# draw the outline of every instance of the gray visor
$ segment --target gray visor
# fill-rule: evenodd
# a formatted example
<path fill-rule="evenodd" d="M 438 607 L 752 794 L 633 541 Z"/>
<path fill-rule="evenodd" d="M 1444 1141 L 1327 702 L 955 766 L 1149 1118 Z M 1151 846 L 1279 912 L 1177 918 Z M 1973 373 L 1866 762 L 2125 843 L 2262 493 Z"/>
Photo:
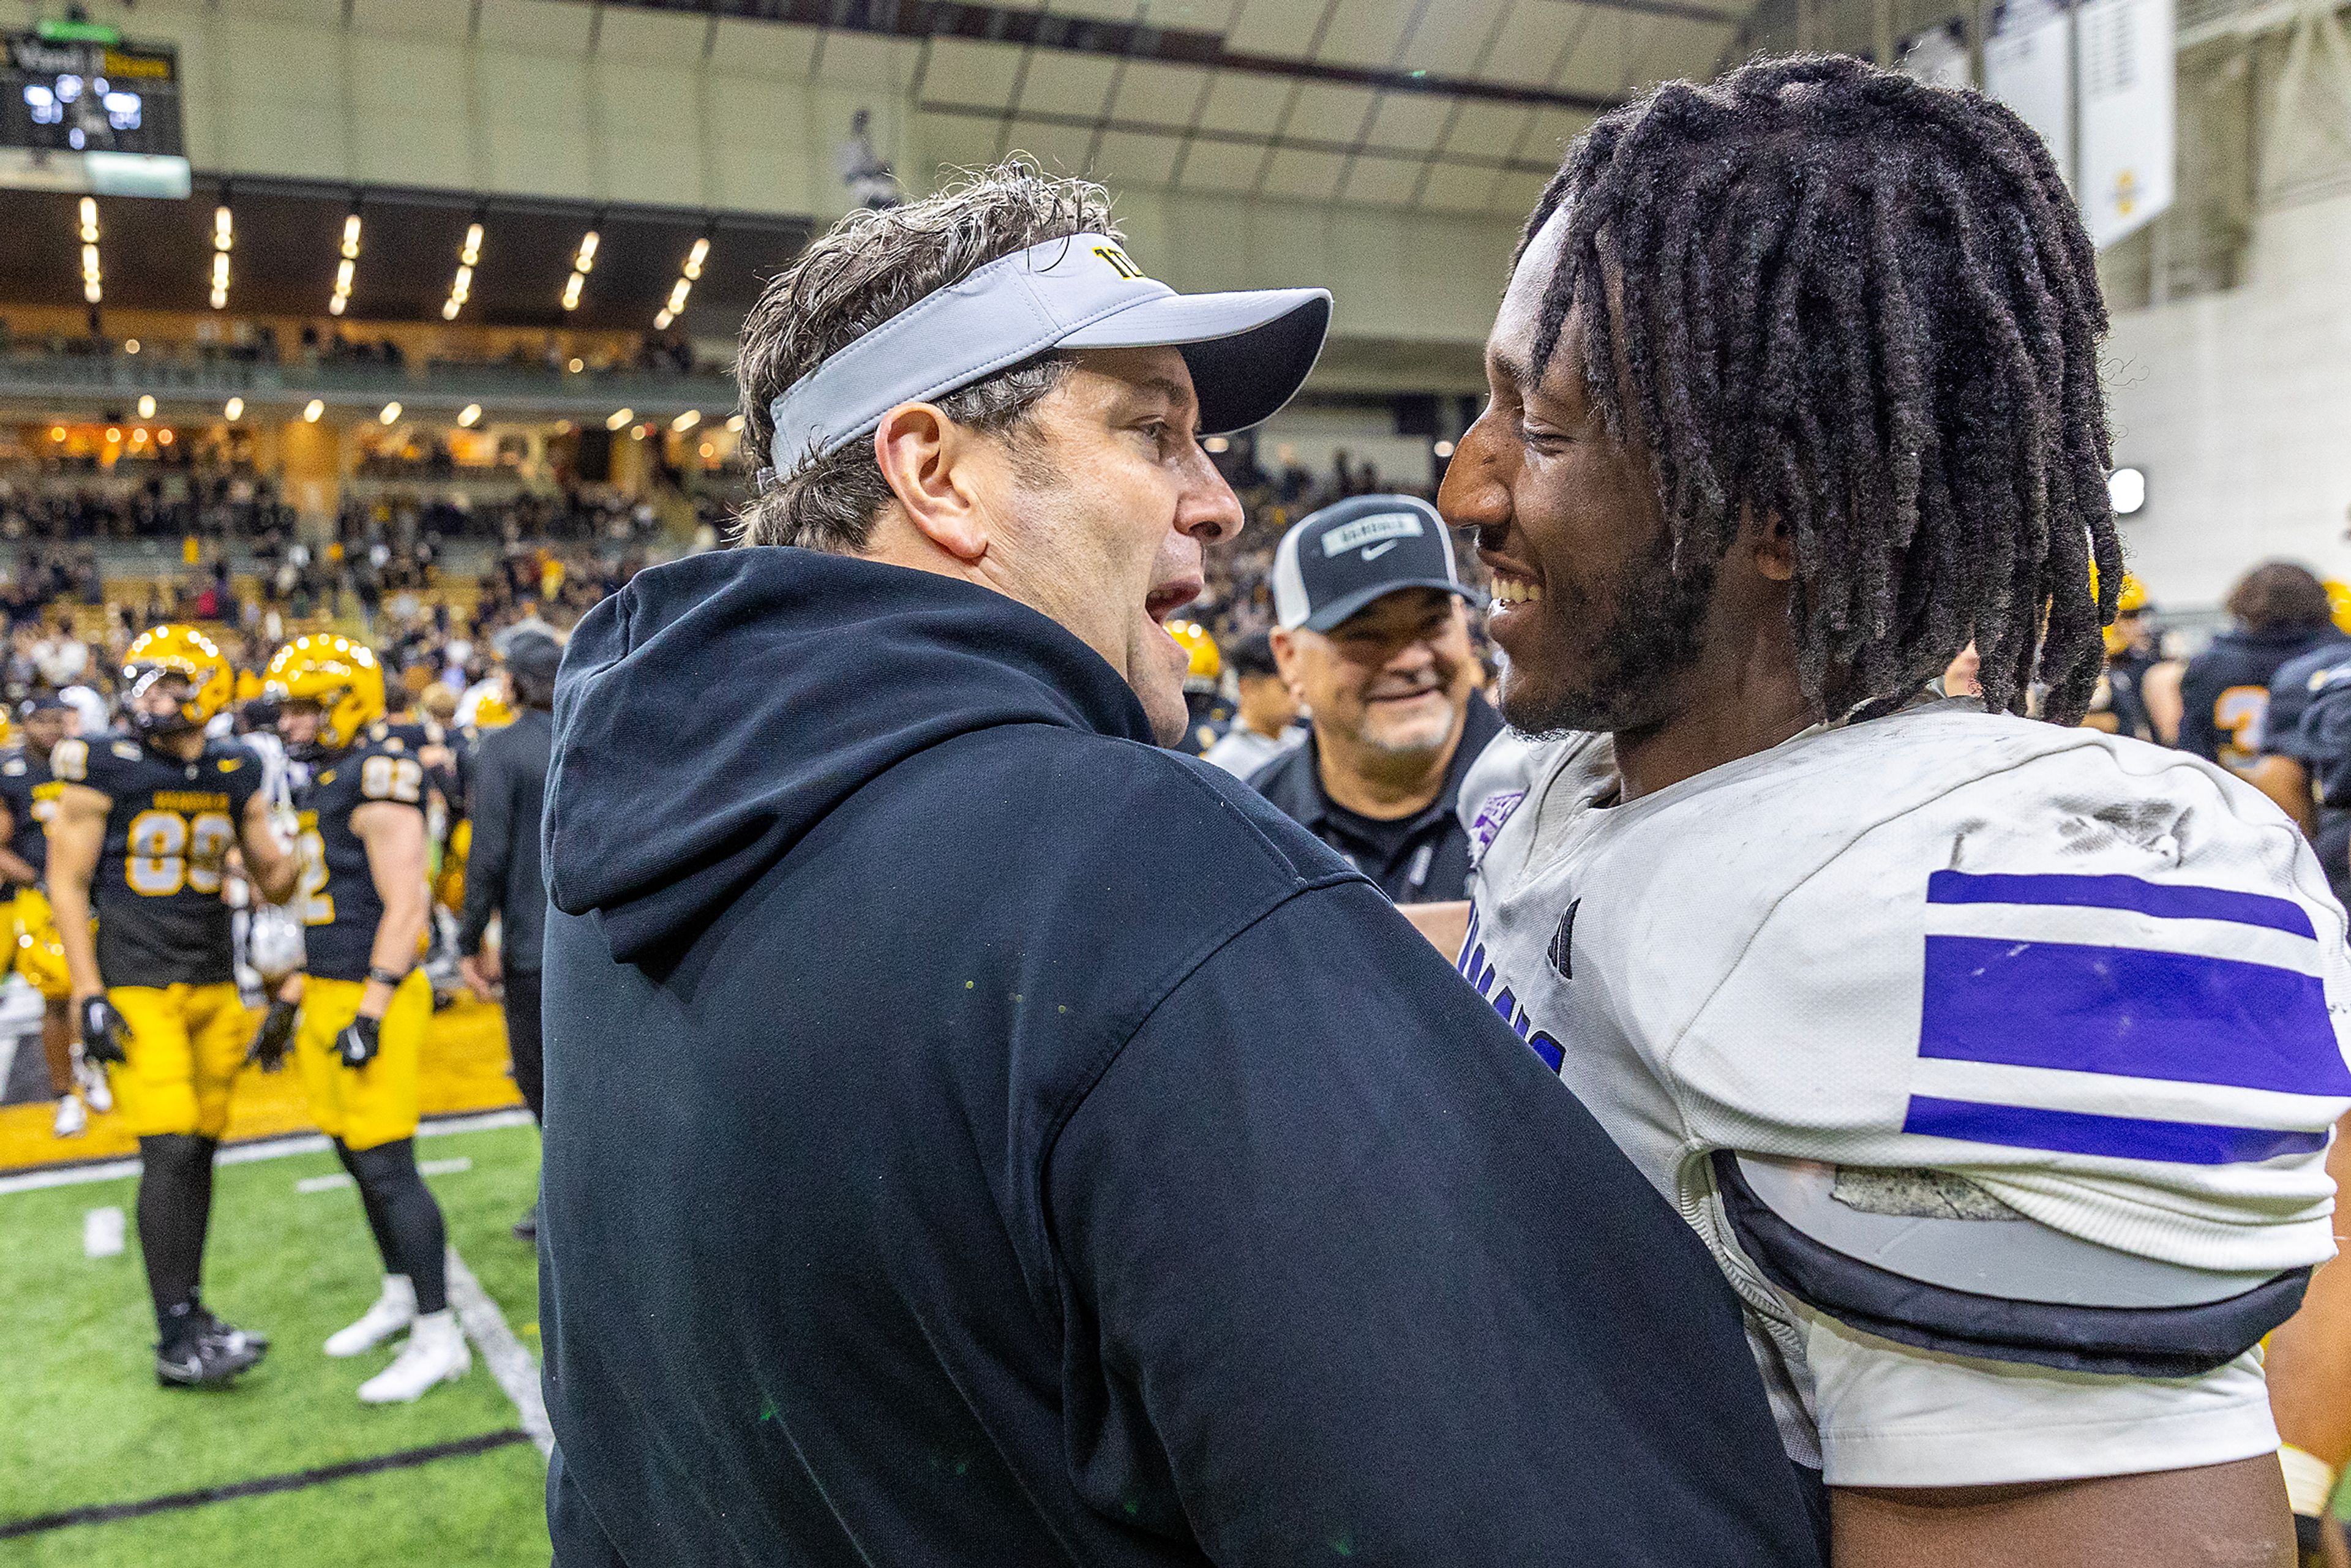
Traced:
<path fill-rule="evenodd" d="M 1185 295 L 1143 275 L 1114 238 L 1088 234 L 1049 241 L 989 263 L 869 330 L 788 389 L 769 407 L 776 433 L 769 464 L 783 476 L 872 434 L 891 407 L 935 399 L 1054 349 L 1174 347 L 1183 353 L 1196 384 L 1203 435 L 1245 429 L 1270 417 L 1293 396 L 1314 365 L 1328 329 L 1332 296 L 1321 287 Z"/>

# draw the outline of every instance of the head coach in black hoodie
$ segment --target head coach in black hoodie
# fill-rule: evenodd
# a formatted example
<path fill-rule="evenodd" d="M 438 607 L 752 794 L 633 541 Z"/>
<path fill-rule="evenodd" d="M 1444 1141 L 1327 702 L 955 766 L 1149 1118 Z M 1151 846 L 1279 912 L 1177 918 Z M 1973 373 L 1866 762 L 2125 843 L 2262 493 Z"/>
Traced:
<path fill-rule="evenodd" d="M 744 437 L 776 466 L 739 548 L 649 570 L 583 620 L 564 659 L 545 820 L 547 1061 L 542 1280 L 551 1529 L 560 1568 L 690 1564 L 1741 1564 L 1813 1563 L 1815 1540 L 1721 1278 L 1690 1232 L 1558 1081 L 1360 875 L 1235 779 L 1153 744 L 1181 731 L 1185 656 L 1158 623 L 1199 590 L 1201 545 L 1237 531 L 1241 511 L 1196 438 L 1264 419 L 1303 381 L 1328 320 L 1322 290 L 1178 297 L 1126 256 L 1099 187 L 1001 168 L 907 207 L 852 214 L 773 281 L 743 332 Z"/>

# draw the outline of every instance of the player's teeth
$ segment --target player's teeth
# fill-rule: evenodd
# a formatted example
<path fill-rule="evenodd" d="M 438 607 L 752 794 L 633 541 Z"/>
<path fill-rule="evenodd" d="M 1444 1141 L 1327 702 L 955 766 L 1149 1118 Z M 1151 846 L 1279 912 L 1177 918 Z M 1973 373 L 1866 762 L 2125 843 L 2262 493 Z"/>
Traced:
<path fill-rule="evenodd" d="M 1541 601 L 1542 594 L 1540 585 L 1531 581 L 1508 578 L 1497 578 L 1495 581 L 1494 597 L 1497 601 L 1506 605 Z"/>

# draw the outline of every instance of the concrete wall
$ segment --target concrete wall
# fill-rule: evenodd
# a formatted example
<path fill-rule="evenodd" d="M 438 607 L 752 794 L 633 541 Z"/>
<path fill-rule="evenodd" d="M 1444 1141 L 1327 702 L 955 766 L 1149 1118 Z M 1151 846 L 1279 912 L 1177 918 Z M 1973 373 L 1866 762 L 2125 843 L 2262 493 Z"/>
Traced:
<path fill-rule="evenodd" d="M 916 190 L 929 188 L 942 167 L 987 162 L 999 134 L 994 122 L 915 111 L 918 44 L 863 35 L 541 0 L 90 0 L 89 13 L 137 39 L 176 42 L 180 49 L 189 157 L 199 171 L 835 217 L 848 204 L 833 159 L 857 109 L 871 110 L 875 144 Z M 1339 334 L 1460 345 L 1483 340 L 1515 233 L 1509 218 L 1182 193 L 1122 180 L 1108 172 L 1138 260 L 1186 289 L 1315 282 L 1333 288 Z M 44 9 L 37 0 L 0 5 L 26 22 Z M 1034 148 L 1052 164 L 1065 150 Z"/>
<path fill-rule="evenodd" d="M 2216 603 L 2245 568 L 2273 556 L 2297 559 L 2329 576 L 2351 580 L 2351 195 L 2265 213 L 2259 217 L 2241 287 L 2115 317 L 2106 356 L 2116 463 L 2146 470 L 2149 497 L 2145 511 L 2122 524 L 2132 566 L 2161 604 L 2186 609 Z"/>

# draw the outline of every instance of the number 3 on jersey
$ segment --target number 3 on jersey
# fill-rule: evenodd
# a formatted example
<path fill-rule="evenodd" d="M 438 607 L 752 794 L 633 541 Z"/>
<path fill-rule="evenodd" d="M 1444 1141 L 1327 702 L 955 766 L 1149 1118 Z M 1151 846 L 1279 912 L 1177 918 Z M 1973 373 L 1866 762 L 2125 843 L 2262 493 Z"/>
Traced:
<path fill-rule="evenodd" d="M 235 829 L 228 816 L 214 812 L 201 813 L 191 819 L 172 810 L 149 810 L 134 815 L 128 828 L 125 878 L 133 891 L 144 896 L 163 897 L 177 894 L 185 886 L 204 894 L 220 892 L 225 859 L 235 840 Z"/>

